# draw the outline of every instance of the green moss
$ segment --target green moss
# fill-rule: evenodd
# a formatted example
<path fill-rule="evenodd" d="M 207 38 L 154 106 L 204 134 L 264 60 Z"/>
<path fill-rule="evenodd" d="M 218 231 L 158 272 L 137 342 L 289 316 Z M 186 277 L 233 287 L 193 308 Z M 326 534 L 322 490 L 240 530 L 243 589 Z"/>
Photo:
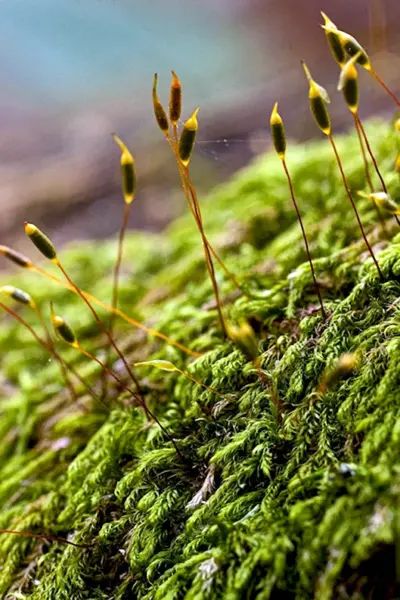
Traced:
<path fill-rule="evenodd" d="M 206 277 L 199 236 L 189 215 L 176 223 L 163 236 L 135 235 L 128 240 L 120 299 L 124 310 L 203 354 L 197 361 L 119 322 L 118 337 L 131 361 L 159 358 L 168 359 L 222 393 L 222 398 L 178 375 L 143 368 L 140 372 L 147 400 L 186 457 L 183 463 L 164 434 L 128 403 L 119 402 L 116 389 L 109 385 L 110 413 L 82 392 L 80 407 L 70 403 L 57 367 L 19 324 L 2 317 L 0 332 L 2 400 L 0 406 L 0 527 L 33 531 L 67 537 L 91 548 L 80 548 L 8 535 L 0 535 L 0 591 L 2 597 L 44 600 L 135 598 L 150 600 L 265 599 L 396 598 L 396 580 L 400 575 L 399 451 L 400 447 L 400 310 L 400 238 L 395 222 L 388 221 L 390 242 L 374 223 L 375 213 L 366 199 L 356 201 L 386 280 L 382 284 L 363 244 L 328 144 L 320 142 L 291 149 L 288 161 L 330 317 L 324 324 L 319 313 L 300 233 L 278 158 L 266 155 L 203 202 L 205 229 L 231 270 L 241 279 L 248 295 L 231 300 L 232 284 L 217 270 L 229 317 L 251 319 L 258 336 L 262 367 L 284 408 L 278 420 L 272 398 L 259 380 L 256 368 L 231 344 L 221 339 L 210 283 Z M 87 308 L 74 295 L 29 273 L 6 280 L 29 291 L 47 312 L 50 299 L 75 328 L 84 347 L 100 353 L 104 343 Z M 78 284 L 106 301 L 110 296 L 115 243 L 78 246 L 63 253 L 63 261 Z M 358 370 L 318 399 L 315 394 L 321 374 L 343 353 L 359 350 Z M 398 193 L 398 182 L 392 170 L 394 138 L 382 123 L 367 125 L 392 194 Z M 364 189 L 363 169 L 355 137 L 341 138 L 339 146 L 352 190 Z M 100 369 L 69 347 L 58 348 L 97 389 L 101 384 Z M 23 317 L 36 322 L 25 308 Z"/>

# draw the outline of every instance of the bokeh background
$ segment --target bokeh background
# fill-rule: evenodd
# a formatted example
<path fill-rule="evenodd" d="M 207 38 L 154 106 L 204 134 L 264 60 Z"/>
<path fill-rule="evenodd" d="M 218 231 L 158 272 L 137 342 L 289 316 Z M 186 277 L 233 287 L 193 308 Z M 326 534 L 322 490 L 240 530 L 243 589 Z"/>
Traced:
<path fill-rule="evenodd" d="M 138 191 L 129 226 L 158 231 L 185 209 L 174 161 L 153 119 L 151 99 L 152 74 L 159 72 L 159 95 L 167 104 L 171 69 L 178 73 L 184 85 L 184 117 L 200 104 L 200 131 L 191 173 L 202 194 L 270 146 L 268 123 L 273 101 L 279 100 L 289 136 L 302 141 L 318 135 L 308 111 L 307 86 L 298 61 L 305 59 L 315 77 L 332 95 L 331 109 L 337 131 L 349 128 L 353 121 L 336 90 L 338 70 L 330 55 L 320 26 L 322 9 L 342 28 L 352 33 L 368 48 L 377 70 L 397 92 L 400 88 L 400 0 L 1 0 L 0 9 L 0 241 L 26 251 L 22 222 L 28 219 L 47 231 L 58 246 L 75 239 L 102 238 L 114 234 L 119 228 L 123 207 L 119 184 L 119 152 L 110 135 L 115 130 L 130 146 L 137 161 Z M 393 114 L 393 102 L 365 72 L 360 74 L 362 90 L 361 115 Z"/>

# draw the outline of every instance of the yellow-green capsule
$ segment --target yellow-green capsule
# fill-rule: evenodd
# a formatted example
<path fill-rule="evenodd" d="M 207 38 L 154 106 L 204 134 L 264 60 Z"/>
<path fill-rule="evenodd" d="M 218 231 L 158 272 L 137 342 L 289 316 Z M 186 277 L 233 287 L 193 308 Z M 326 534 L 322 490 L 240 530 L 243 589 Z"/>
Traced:
<path fill-rule="evenodd" d="M 378 206 L 389 213 L 395 215 L 400 215 L 400 207 L 387 193 L 383 192 L 375 192 L 367 194 L 363 192 L 358 192 L 358 195 L 362 197 L 367 198 L 374 202 Z"/>
<path fill-rule="evenodd" d="M 346 54 L 340 39 L 337 26 L 333 23 L 325 13 L 321 11 L 321 15 L 323 16 L 325 23 L 322 27 L 324 29 L 326 38 L 331 52 L 334 58 L 339 65 L 342 66 L 346 63 Z"/>
<path fill-rule="evenodd" d="M 276 102 L 273 108 L 270 119 L 270 127 L 274 148 L 281 160 L 285 160 L 286 146 L 286 139 L 284 126 L 283 121 L 278 111 L 278 102 Z"/>
<path fill-rule="evenodd" d="M 179 141 L 179 145 L 178 149 L 179 157 L 183 165 L 186 166 L 189 164 L 192 154 L 194 146 L 198 128 L 197 114 L 199 110 L 198 106 L 191 116 L 184 124 L 181 135 Z"/>
<path fill-rule="evenodd" d="M 179 79 L 175 72 L 171 71 L 172 75 L 172 79 L 170 91 L 169 110 L 169 117 L 172 125 L 176 126 L 179 121 L 181 113 L 182 103 L 182 87 Z"/>
<path fill-rule="evenodd" d="M 25 231 L 27 235 L 40 252 L 47 258 L 53 261 L 57 256 L 56 248 L 48 237 L 38 228 L 33 224 L 25 222 Z"/>
<path fill-rule="evenodd" d="M 29 258 L 18 252 L 8 247 L 9 246 L 0 245 L 0 253 L 13 263 L 24 268 L 30 268 L 34 265 Z"/>
<path fill-rule="evenodd" d="M 252 361 L 259 357 L 258 342 L 253 329 L 247 321 L 243 320 L 239 324 L 239 326 L 231 324 L 227 325 L 227 332 L 229 337 L 245 356 Z"/>
<path fill-rule="evenodd" d="M 153 106 L 155 117 L 159 127 L 164 134 L 169 133 L 169 124 L 167 115 L 158 97 L 157 92 L 157 88 L 158 76 L 156 73 L 154 76 L 152 94 Z"/>
<path fill-rule="evenodd" d="M 77 344 L 77 340 L 75 334 L 72 329 L 62 317 L 52 314 L 51 318 L 53 326 L 57 334 L 66 342 L 71 345 L 76 346 Z"/>
<path fill-rule="evenodd" d="M 395 164 L 395 170 L 399 175 L 400 173 L 400 154 L 399 154 L 396 159 Z"/>
<path fill-rule="evenodd" d="M 301 62 L 309 84 L 309 99 L 311 111 L 318 126 L 325 135 L 329 136 L 331 133 L 331 122 L 328 110 L 326 104 L 330 102 L 330 100 L 327 91 L 321 86 L 314 81 L 307 66 L 303 60 Z"/>
<path fill-rule="evenodd" d="M 361 45 L 354 37 L 347 33 L 339 30 L 338 31 L 339 38 L 344 49 L 347 54 L 351 57 L 358 55 L 356 62 L 365 69 L 369 71 L 371 70 L 371 63 L 368 55 L 365 50 Z"/>
<path fill-rule="evenodd" d="M 120 162 L 121 166 L 122 188 L 124 199 L 126 204 L 131 204 L 134 199 L 136 190 L 136 176 L 134 160 L 131 153 L 127 147 L 115 133 L 111 135 L 116 143 L 117 143 L 121 150 L 121 157 Z"/>
<path fill-rule="evenodd" d="M 33 307 L 34 303 L 30 295 L 18 288 L 8 285 L 0 287 L 0 293 L 8 296 L 17 302 L 26 305 Z"/>
<path fill-rule="evenodd" d="M 358 54 L 347 61 L 347 63 L 342 68 L 339 81 L 338 90 L 342 92 L 346 103 L 348 107 L 353 114 L 356 114 L 358 110 L 359 98 L 358 73 L 355 64 L 358 58 Z"/>
<path fill-rule="evenodd" d="M 398 117 L 394 122 L 394 128 L 397 133 L 400 133 L 400 117 Z"/>
<path fill-rule="evenodd" d="M 339 358 L 332 367 L 326 370 L 322 376 L 320 381 L 319 388 L 320 393 L 323 393 L 335 386 L 340 380 L 352 374 L 357 367 L 359 361 L 357 353 L 346 353 L 339 357 Z"/>

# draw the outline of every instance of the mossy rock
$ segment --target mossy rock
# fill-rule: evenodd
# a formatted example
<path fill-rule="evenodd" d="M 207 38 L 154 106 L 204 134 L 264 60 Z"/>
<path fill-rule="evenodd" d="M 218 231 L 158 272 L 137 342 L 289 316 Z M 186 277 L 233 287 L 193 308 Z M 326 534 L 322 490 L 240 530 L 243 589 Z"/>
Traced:
<path fill-rule="evenodd" d="M 128 313 L 202 354 L 198 360 L 118 321 L 117 338 L 130 362 L 165 358 L 219 392 L 220 396 L 177 374 L 141 367 L 138 371 L 147 402 L 181 450 L 182 460 L 165 434 L 109 382 L 105 408 L 78 387 L 80 404 L 71 402 L 57 366 L 19 323 L 6 316 L 1 320 L 0 527 L 64 537 L 85 548 L 8 534 L 0 535 L 0 590 L 2 598 L 47 600 L 142 599 L 150 600 L 265 599 L 397 598 L 400 569 L 399 455 L 400 445 L 400 303 L 400 236 L 395 219 L 387 217 L 385 235 L 368 200 L 357 198 L 357 206 L 384 275 L 382 283 L 363 243 L 328 143 L 324 141 L 291 148 L 288 160 L 329 318 L 323 321 L 282 167 L 275 155 L 265 156 L 202 201 L 205 229 L 229 268 L 239 278 L 246 294 L 236 295 L 231 281 L 216 267 L 226 312 L 231 321 L 250 320 L 259 341 L 260 364 L 269 386 L 260 380 L 256 366 L 221 335 L 198 233 L 188 215 L 177 222 L 163 235 L 131 235 L 126 246 L 120 304 Z M 32 294 L 46 315 L 50 299 L 75 328 L 83 346 L 102 357 L 106 346 L 89 311 L 77 296 L 31 273 L 17 273 L 6 280 Z M 110 299 L 115 242 L 79 245 L 61 254 L 63 262 L 78 285 L 105 300 Z M 396 140 L 384 123 L 367 124 L 367 128 L 390 191 L 396 197 L 399 185 L 393 166 Z M 365 180 L 356 137 L 346 136 L 337 141 L 352 192 L 365 188 Z M 324 371 L 346 352 L 358 352 L 358 366 L 354 372 L 321 395 L 316 394 Z M 104 379 L 100 367 L 60 342 L 56 348 L 100 394 Z M 19 313 L 41 331 L 28 308 Z M 113 365 L 124 378 L 120 364 Z"/>

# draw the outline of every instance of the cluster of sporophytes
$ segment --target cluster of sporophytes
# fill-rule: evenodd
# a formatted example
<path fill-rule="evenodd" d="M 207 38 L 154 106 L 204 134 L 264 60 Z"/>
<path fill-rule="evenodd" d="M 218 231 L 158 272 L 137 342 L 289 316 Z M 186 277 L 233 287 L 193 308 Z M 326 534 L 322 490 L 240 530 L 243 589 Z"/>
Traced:
<path fill-rule="evenodd" d="M 284 123 L 275 104 L 270 118 L 274 155 L 268 156 L 212 195 L 203 216 L 189 169 L 198 127 L 197 108 L 178 132 L 182 105 L 182 85 L 174 72 L 167 111 L 157 96 L 157 75 L 152 88 L 155 118 L 175 157 L 182 186 L 196 229 L 187 218 L 175 224 L 165 236 L 124 236 L 136 189 L 135 159 L 123 141 L 113 135 L 120 148 L 124 212 L 115 261 L 112 245 L 83 247 L 69 252 L 61 261 L 53 243 L 36 225 L 25 223 L 26 234 L 54 268 L 49 271 L 9 247 L 0 246 L 2 256 L 43 279 L 13 276 L 1 288 L 4 317 L 0 331 L 2 354 L 0 445 L 0 593 L 6 598 L 142 598 L 159 600 L 181 598 L 396 598 L 400 572 L 400 475 L 397 459 L 400 447 L 399 358 L 400 236 L 397 205 L 399 158 L 395 156 L 400 126 L 363 125 L 358 112 L 357 66 L 365 67 L 385 87 L 360 44 L 325 17 L 325 34 L 341 72 L 339 86 L 353 116 L 357 135 L 334 140 L 326 91 L 315 81 L 304 62 L 312 115 L 329 142 L 293 148 L 288 160 Z M 135 263 L 132 277 L 120 276 L 124 249 Z M 199 249 L 199 234 L 208 275 Z"/>

